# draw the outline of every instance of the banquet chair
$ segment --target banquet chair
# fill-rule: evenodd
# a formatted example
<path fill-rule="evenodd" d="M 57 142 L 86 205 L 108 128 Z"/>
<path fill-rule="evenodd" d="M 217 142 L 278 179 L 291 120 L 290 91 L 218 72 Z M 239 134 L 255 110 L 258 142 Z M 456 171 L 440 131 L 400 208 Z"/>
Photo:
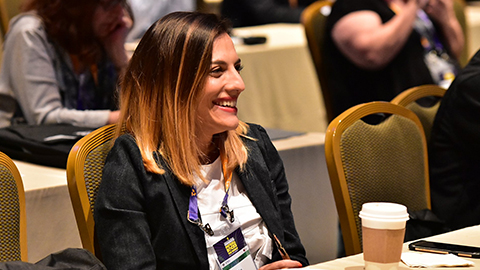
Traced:
<path fill-rule="evenodd" d="M 87 249 L 101 259 L 101 255 L 97 246 L 94 228 L 94 218 L 93 220 L 95 198 L 101 181 L 104 163 L 108 153 L 112 145 L 116 126 L 112 124 L 100 128 L 92 132 L 81 139 L 73 146 L 69 154 L 67 162 L 67 177 L 68 187 L 83 248 Z"/>
<path fill-rule="evenodd" d="M 431 209 L 426 141 L 421 123 L 417 116 L 411 111 L 401 106 L 386 102 L 371 102 L 352 107 L 338 116 L 329 124 L 325 139 L 325 153 L 327 165 L 343 237 L 346 255 L 352 255 L 362 252 L 362 237 L 361 222 L 358 215 L 364 202 L 390 202 L 403 204 L 411 211 Z M 376 123 L 372 123 L 372 117 L 377 117 Z"/>
<path fill-rule="evenodd" d="M 327 77 L 325 72 L 326 68 L 322 58 L 322 52 L 326 27 L 325 23 L 331 9 L 333 2 L 329 0 L 319 0 L 306 7 L 302 13 L 301 18 L 301 22 L 304 27 L 308 45 L 315 67 L 318 79 L 320 84 L 325 106 L 328 121 L 333 120 L 333 113 L 331 104 L 330 93 L 328 90 L 327 81 Z"/>
<path fill-rule="evenodd" d="M 391 103 L 399 105 L 411 110 L 418 116 L 422 124 L 425 134 L 427 142 L 429 141 L 434 119 L 440 105 L 441 99 L 444 95 L 447 90 L 437 85 L 430 84 L 410 88 L 404 91 L 392 99 Z M 423 98 L 427 98 L 430 97 L 434 97 L 433 102 L 429 102 L 428 106 L 420 104 L 417 101 Z"/>
<path fill-rule="evenodd" d="M 26 211 L 25 204 L 25 196 L 23 184 L 21 176 L 16 166 L 10 157 L 0 151 L 0 194 L 2 194 L 0 201 L 0 262 L 13 261 L 28 261 L 27 246 Z"/>

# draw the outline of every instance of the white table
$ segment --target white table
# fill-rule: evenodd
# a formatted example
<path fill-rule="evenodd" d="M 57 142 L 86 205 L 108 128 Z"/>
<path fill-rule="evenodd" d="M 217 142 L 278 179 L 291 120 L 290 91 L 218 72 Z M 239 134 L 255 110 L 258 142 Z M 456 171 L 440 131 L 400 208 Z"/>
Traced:
<path fill-rule="evenodd" d="M 468 33 L 467 34 L 469 38 L 468 42 L 469 56 L 472 57 L 480 48 L 480 2 L 476 3 L 468 2 L 468 3 L 465 9 L 465 13 L 467 24 L 467 29 Z"/>
<path fill-rule="evenodd" d="M 303 26 L 299 24 L 271 24 L 258 26 L 239 28 L 233 29 L 233 34 L 240 37 L 257 36 L 265 36 L 267 40 L 266 44 L 252 45 L 236 45 L 237 52 L 244 66 L 241 74 L 247 89 L 242 93 L 237 104 L 239 118 L 244 121 L 261 124 L 265 127 L 304 132 L 325 132 L 327 126 L 325 109 L 315 68 L 308 47 Z"/>
<path fill-rule="evenodd" d="M 426 238 L 427 240 L 455 244 L 475 246 L 480 246 L 480 225 L 462 229 L 455 231 Z M 364 266 L 363 253 L 330 261 L 310 266 L 306 269 L 338 270 L 363 270 Z M 474 267 L 463 267 L 460 269 L 476 270 L 480 270 L 480 259 L 474 259 L 464 258 L 471 261 L 475 264 Z M 407 269 L 405 270 L 411 269 L 401 262 L 400 264 L 399 270 Z M 408 242 L 403 247 L 403 252 L 414 252 L 408 250 Z M 428 268 L 431 269 L 435 269 L 439 270 L 443 269 L 454 269 L 452 268 Z"/>
<path fill-rule="evenodd" d="M 52 253 L 59 251 L 68 247 L 81 247 L 81 243 L 68 191 L 65 170 L 33 164 L 14 160 L 15 163 L 22 177 L 25 191 L 27 219 L 27 230 L 28 258 L 29 262 L 35 262 Z"/>
<path fill-rule="evenodd" d="M 316 263 L 336 258 L 337 234 L 338 226 L 336 209 L 328 177 L 324 155 L 324 133 L 309 133 L 285 139 L 274 140 L 274 142 L 283 160 L 293 202 L 292 207 L 298 232 L 307 251 L 307 256 L 311 263 Z M 15 161 L 23 179 L 26 195 L 27 219 L 27 234 L 29 262 L 35 262 L 51 253 L 70 247 L 82 247 L 67 187 L 66 174 L 65 170 L 32 164 L 19 161 Z"/>

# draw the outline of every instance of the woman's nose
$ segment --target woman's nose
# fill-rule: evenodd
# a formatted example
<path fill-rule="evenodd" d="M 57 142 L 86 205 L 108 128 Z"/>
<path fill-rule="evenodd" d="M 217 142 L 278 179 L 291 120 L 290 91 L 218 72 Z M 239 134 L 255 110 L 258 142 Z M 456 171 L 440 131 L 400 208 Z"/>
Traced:
<path fill-rule="evenodd" d="M 124 6 L 120 3 L 116 3 L 108 10 L 110 17 L 122 18 L 124 14 Z"/>
<path fill-rule="evenodd" d="M 239 72 L 235 70 L 230 78 L 228 86 L 229 90 L 233 90 L 238 92 L 239 93 L 243 92 L 245 89 L 245 85 L 243 80 Z"/>

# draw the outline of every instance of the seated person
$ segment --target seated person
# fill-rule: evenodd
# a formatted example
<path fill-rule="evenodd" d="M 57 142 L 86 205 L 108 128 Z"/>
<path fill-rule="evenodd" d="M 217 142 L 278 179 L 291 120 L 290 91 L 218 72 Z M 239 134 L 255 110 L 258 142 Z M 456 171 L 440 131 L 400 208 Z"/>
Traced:
<path fill-rule="evenodd" d="M 443 97 L 432 128 L 429 149 L 430 183 L 431 188 L 432 210 L 440 218 L 444 220 L 450 229 L 457 229 L 480 224 L 480 146 L 479 142 L 480 136 L 480 120 L 478 116 L 480 112 L 480 52 L 477 52 L 472 58 L 467 66 L 457 76 Z"/>
<path fill-rule="evenodd" d="M 325 44 L 323 53 L 327 68 L 328 88 L 331 93 L 332 105 L 335 116 L 357 104 L 373 101 L 389 101 L 401 92 L 411 87 L 426 84 L 437 84 L 448 87 L 458 69 L 458 59 L 463 48 L 464 39 L 461 27 L 455 16 L 452 0 L 337 0 L 334 4 L 330 15 L 327 20 Z"/>
<path fill-rule="evenodd" d="M 117 121 L 119 112 L 115 111 L 116 103 L 114 98 L 118 76 L 128 63 L 128 57 L 124 48 L 125 37 L 133 22 L 126 11 L 124 0 L 64 0 L 60 1 L 40 0 L 32 0 L 27 2 L 23 9 L 25 11 L 11 20 L 9 30 L 6 36 L 2 68 L 0 75 L 0 127 L 10 126 L 12 123 L 25 122 L 31 125 L 60 124 L 68 124 L 84 127 L 97 127 Z"/>
<path fill-rule="evenodd" d="M 234 0 L 223 0 L 221 10 L 222 15 L 232 21 L 234 27 L 239 27 L 250 26 L 273 23 L 300 23 L 301 14 L 304 8 L 316 0 Z"/>
<path fill-rule="evenodd" d="M 142 38 L 125 73 L 120 94 L 120 117 L 116 141 L 107 158 L 95 204 L 95 227 L 103 261 L 108 269 L 176 269 L 219 269 L 218 262 L 225 258 L 225 245 L 236 256 L 243 258 L 242 269 L 268 269 L 297 268 L 308 264 L 303 247 L 295 228 L 287 182 L 282 162 L 266 131 L 260 126 L 241 122 L 237 117 L 236 101 L 245 88 L 240 72 L 242 65 L 229 35 L 227 25 L 214 15 L 192 12 L 175 12 L 165 16 L 151 27 Z M 273 243 L 277 238 L 292 259 L 285 259 Z M 243 243 L 248 244 L 249 254 L 245 249 Z M 221 252 L 220 256 L 216 251 L 217 246 Z"/>
<path fill-rule="evenodd" d="M 127 42 L 134 42 L 141 38 L 147 29 L 155 22 L 162 17 L 169 13 L 176 11 L 194 11 L 196 7 L 196 0 L 161 0 L 163 1 L 155 0 L 127 0 L 128 3 L 132 10 L 133 15 L 135 19 L 135 23 L 130 31 L 127 36 Z"/>

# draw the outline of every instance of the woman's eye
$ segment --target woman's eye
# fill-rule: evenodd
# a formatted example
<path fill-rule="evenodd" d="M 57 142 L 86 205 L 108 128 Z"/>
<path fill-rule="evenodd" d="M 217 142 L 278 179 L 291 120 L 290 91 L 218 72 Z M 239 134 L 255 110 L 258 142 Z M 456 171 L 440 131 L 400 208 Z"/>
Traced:
<path fill-rule="evenodd" d="M 242 71 L 244 67 L 243 65 L 236 65 L 235 67 L 238 72 Z"/>
<path fill-rule="evenodd" d="M 222 68 L 218 67 L 211 69 L 210 74 L 215 75 L 216 75 L 220 74 L 223 70 Z"/>

